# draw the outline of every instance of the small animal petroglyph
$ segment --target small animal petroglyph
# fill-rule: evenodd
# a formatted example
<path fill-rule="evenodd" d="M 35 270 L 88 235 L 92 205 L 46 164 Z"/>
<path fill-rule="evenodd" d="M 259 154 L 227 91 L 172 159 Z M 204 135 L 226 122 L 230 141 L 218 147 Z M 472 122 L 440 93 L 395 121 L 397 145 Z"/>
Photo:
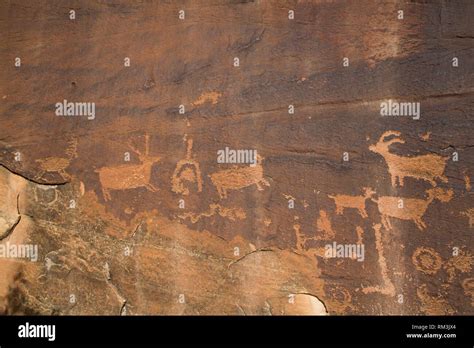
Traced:
<path fill-rule="evenodd" d="M 60 157 L 49 157 L 42 159 L 37 159 L 36 162 L 39 163 L 40 170 L 37 176 L 39 179 L 47 172 L 55 172 L 59 174 L 64 179 L 70 179 L 70 175 L 65 172 L 65 169 L 69 166 L 72 159 L 77 157 L 77 139 L 72 139 L 69 143 L 67 150 L 65 152 L 67 156 L 66 158 Z"/>
<path fill-rule="evenodd" d="M 383 196 L 378 198 L 378 200 L 372 198 L 371 200 L 377 203 L 379 212 L 382 216 L 382 222 L 386 230 L 387 229 L 392 229 L 389 217 L 405 220 L 412 220 L 420 230 L 424 230 L 427 225 L 423 222 L 422 218 L 431 202 L 436 199 L 442 202 L 446 202 L 450 201 L 453 195 L 453 190 L 446 190 L 439 188 L 433 188 L 428 190 L 428 199 L 426 200 L 411 198 L 405 198 L 390 196 Z"/>
<path fill-rule="evenodd" d="M 367 218 L 368 216 L 365 207 L 365 201 L 373 196 L 376 192 L 369 187 L 365 187 L 364 190 L 364 195 L 360 196 L 354 196 L 338 194 L 333 196 L 334 195 L 328 195 L 328 197 L 333 199 L 336 205 L 336 214 L 343 214 L 344 208 L 350 208 L 357 209 L 362 218 Z"/>
<path fill-rule="evenodd" d="M 388 169 L 391 176 L 391 183 L 394 188 L 398 180 L 399 185 L 403 187 L 405 176 L 428 181 L 433 186 L 437 186 L 435 179 L 437 178 L 446 183 L 449 180 L 443 175 L 448 157 L 443 157 L 438 155 L 430 154 L 412 157 L 401 156 L 391 153 L 389 147 L 394 143 L 404 143 L 406 142 L 398 137 L 402 134 L 396 131 L 388 131 L 383 133 L 378 142 L 374 145 L 369 146 L 369 150 L 383 156 L 388 166 Z M 388 141 L 384 139 L 390 136 L 396 136 Z"/>
<path fill-rule="evenodd" d="M 209 207 L 209 211 L 200 214 L 190 213 L 186 213 L 178 216 L 183 219 L 189 218 L 193 224 L 194 223 L 198 222 L 201 218 L 214 216 L 216 213 L 220 216 L 228 219 L 232 221 L 241 220 L 246 218 L 246 214 L 244 210 L 240 208 L 227 208 L 222 206 L 218 204 L 211 204 Z"/>
<path fill-rule="evenodd" d="M 206 92 L 208 93 L 203 93 L 199 98 L 192 103 L 194 107 L 195 106 L 199 106 L 202 105 L 207 102 L 212 102 L 210 103 L 214 105 L 217 104 L 219 98 L 222 94 L 218 92 Z"/>
<path fill-rule="evenodd" d="M 202 192 L 202 180 L 200 167 L 198 162 L 192 158 L 192 152 L 193 140 L 189 139 L 187 143 L 187 151 L 186 158 L 179 161 L 176 166 L 175 170 L 172 177 L 172 191 L 179 194 L 188 195 L 190 190 L 184 185 L 184 181 L 186 181 L 197 184 L 197 188 L 198 192 Z"/>
<path fill-rule="evenodd" d="M 263 188 L 262 185 L 269 186 L 271 185 L 264 179 L 263 174 L 262 158 L 258 154 L 257 159 L 257 163 L 255 166 L 237 167 L 220 171 L 209 175 L 212 182 L 215 186 L 219 194 L 220 198 L 227 198 L 227 190 L 238 190 L 255 184 L 258 190 L 262 192 Z"/>
<path fill-rule="evenodd" d="M 378 262 L 380 267 L 383 285 L 381 286 L 374 286 L 363 288 L 362 290 L 365 294 L 377 292 L 386 295 L 391 296 L 395 296 L 395 289 L 394 285 L 390 279 L 388 275 L 388 269 L 386 261 L 384 254 L 384 247 L 382 241 L 381 224 L 374 224 L 373 226 L 375 237 L 375 242 L 376 248 L 378 255 Z"/>
<path fill-rule="evenodd" d="M 127 164 L 108 167 L 104 167 L 94 171 L 99 174 L 99 178 L 102 188 L 103 196 L 106 202 L 111 199 L 110 192 L 112 190 L 121 190 L 144 187 L 153 192 L 159 191 L 159 190 L 150 183 L 152 166 L 159 161 L 161 157 L 155 156 L 149 156 L 149 135 L 145 135 L 145 156 L 138 149 L 134 148 L 132 144 L 128 144 L 139 156 L 141 164 Z"/>

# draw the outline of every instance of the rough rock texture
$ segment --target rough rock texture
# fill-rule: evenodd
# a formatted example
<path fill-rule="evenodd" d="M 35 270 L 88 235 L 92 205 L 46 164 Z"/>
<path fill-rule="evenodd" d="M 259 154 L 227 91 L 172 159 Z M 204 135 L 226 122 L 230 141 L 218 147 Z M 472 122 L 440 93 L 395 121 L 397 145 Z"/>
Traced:
<path fill-rule="evenodd" d="M 471 183 L 474 172 L 474 5 L 469 1 L 181 1 L 2 1 L 0 5 L 0 224 L 1 243 L 38 245 L 38 261 L 0 257 L 0 312 L 14 314 L 474 314 L 473 235 L 474 208 Z M 421 103 L 421 118 L 380 116 L 381 103 L 388 100 Z M 224 148 L 258 150 L 258 165 L 217 163 L 216 152 Z M 55 104 L 63 101 L 96 103 L 96 118 L 56 116 Z M 364 260 L 327 256 L 326 244 L 364 244 Z M 185 10 L 185 19 L 179 19 L 179 10 Z"/>

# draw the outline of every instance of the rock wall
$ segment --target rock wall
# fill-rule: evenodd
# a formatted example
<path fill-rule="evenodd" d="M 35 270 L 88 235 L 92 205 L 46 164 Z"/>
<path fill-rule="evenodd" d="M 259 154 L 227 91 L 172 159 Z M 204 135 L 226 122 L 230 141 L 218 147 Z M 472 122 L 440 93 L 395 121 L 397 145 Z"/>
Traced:
<path fill-rule="evenodd" d="M 38 1 L 13 1 L 0 3 L 0 193 L 0 257 L 0 311 L 9 314 L 381 314 L 474 314 L 473 241 L 474 211 L 471 180 L 474 174 L 473 134 L 474 88 L 474 7 L 471 1 L 202 1 Z M 5 252 L 31 246 L 29 258 Z M 245 150 L 245 156 L 232 157 L 231 150 Z"/>

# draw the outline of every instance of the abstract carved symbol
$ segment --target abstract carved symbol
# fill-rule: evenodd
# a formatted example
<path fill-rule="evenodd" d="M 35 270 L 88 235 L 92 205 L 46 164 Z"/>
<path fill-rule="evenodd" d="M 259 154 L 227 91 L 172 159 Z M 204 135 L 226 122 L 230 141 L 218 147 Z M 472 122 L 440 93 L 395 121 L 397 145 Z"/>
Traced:
<path fill-rule="evenodd" d="M 344 208 L 350 208 L 357 209 L 362 218 L 367 218 L 368 216 L 365 207 L 365 201 L 373 196 L 376 192 L 370 187 L 366 187 L 364 190 L 364 195 L 360 196 L 354 196 L 337 194 L 336 196 L 328 195 L 328 197 L 333 199 L 336 205 L 336 214 L 343 214 Z"/>
<path fill-rule="evenodd" d="M 41 169 L 37 176 L 37 177 L 41 178 L 46 172 L 57 172 L 64 179 L 70 179 L 70 175 L 65 172 L 65 169 L 69 166 L 72 159 L 77 157 L 77 139 L 72 139 L 69 143 L 69 145 L 66 151 L 67 158 L 55 157 L 49 157 L 42 159 L 37 159 L 36 162 L 38 162 Z"/>
<path fill-rule="evenodd" d="M 405 220 L 412 220 L 420 230 L 424 230 L 427 225 L 423 222 L 422 218 L 431 202 L 436 199 L 442 202 L 447 202 L 451 200 L 453 194 L 453 190 L 446 190 L 439 188 L 434 188 L 427 190 L 429 199 L 425 200 L 412 198 L 403 198 L 391 196 L 383 196 L 378 198 L 378 200 L 371 198 L 373 202 L 377 203 L 379 212 L 382 216 L 382 223 L 384 228 L 388 230 L 392 228 L 389 217 Z M 400 207 L 400 202 L 402 202 L 404 206 Z"/>
<path fill-rule="evenodd" d="M 193 183 L 197 183 L 198 192 L 202 192 L 202 181 L 200 168 L 199 163 L 192 158 L 192 152 L 193 140 L 189 139 L 187 143 L 187 153 L 186 158 L 178 162 L 172 177 L 172 192 L 179 193 L 185 195 L 189 195 L 189 189 L 185 186 L 183 181 L 187 181 Z"/>
<path fill-rule="evenodd" d="M 436 186 L 435 178 L 438 178 L 445 183 L 449 180 L 443 175 L 448 157 L 444 157 L 432 154 L 410 157 L 400 156 L 389 152 L 389 147 L 394 143 L 406 143 L 399 137 L 402 133 L 395 131 L 388 131 L 383 133 L 378 142 L 374 145 L 369 146 L 369 150 L 383 156 L 388 166 L 388 169 L 391 176 L 391 183 L 394 188 L 398 180 L 399 185 L 403 186 L 405 177 L 410 177 L 423 180 L 430 182 L 432 186 Z M 389 136 L 396 136 L 390 140 L 385 140 Z"/>
<path fill-rule="evenodd" d="M 257 163 L 255 166 L 241 167 L 237 167 L 217 172 L 209 175 L 219 194 L 220 198 L 227 198 L 227 190 L 238 190 L 255 184 L 258 190 L 262 192 L 263 188 L 262 185 L 270 186 L 270 184 L 264 179 L 262 162 L 263 158 L 257 155 Z"/>
<path fill-rule="evenodd" d="M 375 244 L 378 255 L 378 262 L 380 267 L 383 285 L 381 286 L 374 286 L 363 288 L 363 291 L 365 294 L 377 292 L 386 295 L 391 296 L 395 296 L 395 288 L 393 284 L 388 275 L 388 269 L 386 261 L 384 254 L 384 247 L 382 241 L 381 224 L 374 224 L 373 227 L 375 235 Z"/>
<path fill-rule="evenodd" d="M 159 161 L 161 157 L 155 156 L 149 156 L 149 135 L 145 135 L 145 153 L 144 155 L 129 142 L 129 145 L 139 156 L 141 164 L 131 165 L 121 165 L 108 167 L 104 167 L 94 171 L 99 174 L 99 178 L 102 188 L 103 196 L 106 202 L 111 199 L 110 192 L 112 190 L 121 190 L 144 187 L 153 192 L 157 192 L 159 190 L 150 183 L 152 166 Z"/>
<path fill-rule="evenodd" d="M 442 266 L 442 259 L 440 255 L 433 249 L 424 247 L 420 247 L 415 250 L 412 256 L 412 261 L 416 268 L 421 271 L 427 274 L 433 275 L 437 273 Z"/>

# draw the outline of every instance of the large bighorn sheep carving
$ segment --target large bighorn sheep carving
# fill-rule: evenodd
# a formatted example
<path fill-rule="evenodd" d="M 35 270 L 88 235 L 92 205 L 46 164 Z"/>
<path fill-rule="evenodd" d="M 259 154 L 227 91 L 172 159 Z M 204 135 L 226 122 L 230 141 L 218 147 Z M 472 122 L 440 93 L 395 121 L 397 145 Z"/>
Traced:
<path fill-rule="evenodd" d="M 438 155 L 430 154 L 413 157 L 409 157 L 401 156 L 391 153 L 389 147 L 394 143 L 405 143 L 405 141 L 399 138 L 401 132 L 393 131 L 388 131 L 383 133 L 379 140 L 376 144 L 369 146 L 369 150 L 383 156 L 388 166 L 388 169 L 391 176 L 391 183 L 394 188 L 398 180 L 399 185 L 403 186 L 405 177 L 411 177 L 417 179 L 421 179 L 430 182 L 432 186 L 436 186 L 435 178 L 439 178 L 443 183 L 449 180 L 443 175 L 448 157 L 443 157 Z M 390 136 L 396 136 L 390 140 L 385 139 Z"/>

